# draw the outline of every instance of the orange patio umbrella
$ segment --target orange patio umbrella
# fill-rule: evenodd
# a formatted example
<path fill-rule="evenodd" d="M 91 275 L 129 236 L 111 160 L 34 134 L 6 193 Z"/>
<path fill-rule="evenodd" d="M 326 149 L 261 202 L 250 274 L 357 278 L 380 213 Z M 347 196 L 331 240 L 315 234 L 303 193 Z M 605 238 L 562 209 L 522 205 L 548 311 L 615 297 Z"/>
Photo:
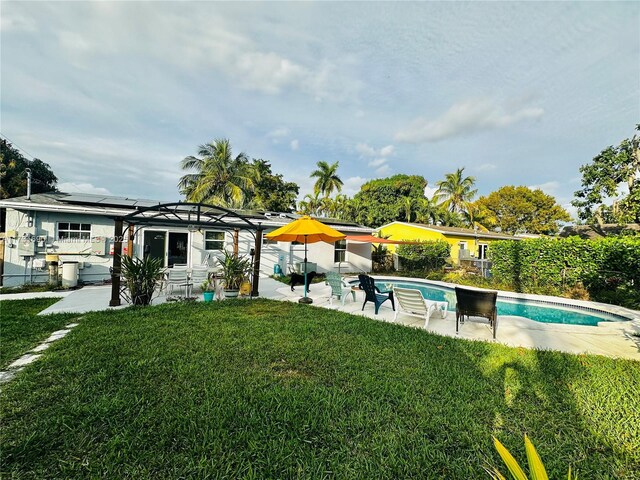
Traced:
<path fill-rule="evenodd" d="M 300 242 L 305 244 L 304 271 L 305 282 L 304 291 L 304 297 L 299 300 L 300 303 L 312 303 L 312 299 L 307 297 L 307 244 L 321 241 L 329 243 L 334 243 L 339 240 L 345 239 L 346 235 L 308 216 L 304 216 L 265 235 L 267 239 L 278 241 L 291 242 Z"/>

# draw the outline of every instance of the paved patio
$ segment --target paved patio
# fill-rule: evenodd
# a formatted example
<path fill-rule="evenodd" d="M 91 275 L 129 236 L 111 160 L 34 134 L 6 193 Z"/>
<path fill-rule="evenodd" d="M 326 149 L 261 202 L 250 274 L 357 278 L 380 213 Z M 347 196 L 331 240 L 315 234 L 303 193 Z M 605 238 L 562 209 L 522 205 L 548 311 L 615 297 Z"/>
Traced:
<path fill-rule="evenodd" d="M 497 339 L 493 340 L 490 328 L 487 324 L 470 321 L 461 326 L 459 334 L 455 333 L 455 313 L 450 311 L 443 320 L 437 315 L 432 316 L 427 330 L 437 334 L 474 340 L 493 341 L 515 347 L 557 350 L 572 353 L 587 353 L 640 360 L 640 329 L 640 322 L 604 322 L 597 326 L 582 326 L 542 323 L 515 316 L 499 316 Z M 111 290 L 111 286 L 94 286 L 67 293 L 60 301 L 40 313 L 44 314 L 68 312 L 79 313 L 109 309 L 108 304 Z M 330 308 L 357 315 L 361 315 L 380 321 L 392 322 L 394 314 L 388 301 L 382 305 L 378 315 L 375 315 L 373 306 L 370 302 L 362 312 L 363 292 L 358 292 L 355 303 L 349 295 L 343 308 L 336 299 L 330 306 L 330 288 L 323 283 L 311 285 L 310 297 L 315 307 Z M 303 287 L 297 287 L 295 292 L 291 292 L 289 287 L 271 278 L 261 278 L 260 283 L 260 297 L 278 300 L 297 302 L 303 293 Z M 419 318 L 401 313 L 398 317 L 398 323 L 411 327 L 424 328 L 424 321 Z M 0 300 L 12 298 L 32 298 L 38 294 L 0 295 Z M 154 304 L 164 303 L 167 299 L 163 294 L 154 299 Z"/>

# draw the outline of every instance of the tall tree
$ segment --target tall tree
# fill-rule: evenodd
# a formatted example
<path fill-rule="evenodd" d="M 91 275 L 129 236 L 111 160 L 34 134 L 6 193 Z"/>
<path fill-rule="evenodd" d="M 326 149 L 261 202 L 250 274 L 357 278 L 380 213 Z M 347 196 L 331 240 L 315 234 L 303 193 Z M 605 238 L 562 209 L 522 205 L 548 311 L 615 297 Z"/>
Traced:
<path fill-rule="evenodd" d="M 556 234 L 561 226 L 559 222 L 570 221 L 571 217 L 566 210 L 556 203 L 555 198 L 546 194 L 539 189 L 533 190 L 525 186 L 505 186 L 479 199 L 471 205 L 473 211 L 478 211 L 483 220 L 484 225 L 488 228 L 512 234 L 522 233 L 545 234 Z"/>
<path fill-rule="evenodd" d="M 574 193 L 576 198 L 572 203 L 578 210 L 578 215 L 580 219 L 590 224 L 640 222 L 640 137 L 637 132 L 631 139 L 625 139 L 617 147 L 609 146 L 594 157 L 591 163 L 579 167 L 582 175 L 582 189 Z M 614 197 L 618 199 L 611 202 L 606 199 Z M 640 133 L 640 125 L 636 125 L 636 131 Z M 623 185 L 629 193 L 624 194 Z"/>
<path fill-rule="evenodd" d="M 340 192 L 344 183 L 337 174 L 337 170 L 340 162 L 336 162 L 330 165 L 324 161 L 320 161 L 316 164 L 318 168 L 311 173 L 310 178 L 317 178 L 314 187 L 314 193 L 323 195 L 328 198 L 334 190 Z"/>
<path fill-rule="evenodd" d="M 181 193 L 185 195 L 188 201 L 197 202 L 206 202 L 232 208 L 241 208 L 245 206 L 247 196 L 254 191 L 256 178 L 256 169 L 249 166 L 248 159 L 244 152 L 234 157 L 230 143 L 228 139 L 218 139 L 199 147 L 198 156 L 188 156 L 181 161 L 181 169 L 193 172 L 185 175 L 181 178 L 178 184 Z"/>
<path fill-rule="evenodd" d="M 4 139 L 0 143 L 0 197 L 2 199 L 26 195 L 27 187 L 27 181 L 26 168 L 31 168 L 31 193 L 41 193 L 57 191 L 57 178 L 48 164 L 36 158 L 32 160 L 27 159 L 15 148 Z"/>
<path fill-rule="evenodd" d="M 356 210 L 353 206 L 357 205 L 357 214 L 349 220 L 366 225 L 377 227 L 396 220 L 405 221 L 407 212 L 405 198 L 409 197 L 415 204 L 424 198 L 424 192 L 427 182 L 422 176 L 397 175 L 387 178 L 372 180 L 362 185 L 360 190 L 353 198 L 351 211 L 353 214 Z"/>
<path fill-rule="evenodd" d="M 461 213 L 465 210 L 467 204 L 473 199 L 478 190 L 473 188 L 475 184 L 475 177 L 471 176 L 464 176 L 464 167 L 456 170 L 454 173 L 449 173 L 445 175 L 445 179 L 436 183 L 438 189 L 436 193 L 437 198 L 441 201 L 443 206 L 452 212 Z"/>
<path fill-rule="evenodd" d="M 248 208 L 261 209 L 269 211 L 282 212 L 293 212 L 296 208 L 296 201 L 299 191 L 299 186 L 292 182 L 285 182 L 282 175 L 273 173 L 269 162 L 261 159 L 253 159 L 249 166 L 252 173 L 254 186 L 253 192 L 248 194 L 246 204 Z"/>

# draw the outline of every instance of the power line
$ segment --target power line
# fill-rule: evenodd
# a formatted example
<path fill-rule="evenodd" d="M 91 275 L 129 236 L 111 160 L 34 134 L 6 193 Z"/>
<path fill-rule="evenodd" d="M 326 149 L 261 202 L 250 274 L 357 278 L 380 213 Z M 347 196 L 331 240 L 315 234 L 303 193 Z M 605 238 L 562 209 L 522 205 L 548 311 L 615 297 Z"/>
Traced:
<path fill-rule="evenodd" d="M 28 152 L 22 148 L 20 147 L 13 141 L 0 132 L 0 137 L 9 142 L 13 147 L 17 149 L 24 154 L 25 154 L 33 160 L 37 159 L 36 158 Z"/>

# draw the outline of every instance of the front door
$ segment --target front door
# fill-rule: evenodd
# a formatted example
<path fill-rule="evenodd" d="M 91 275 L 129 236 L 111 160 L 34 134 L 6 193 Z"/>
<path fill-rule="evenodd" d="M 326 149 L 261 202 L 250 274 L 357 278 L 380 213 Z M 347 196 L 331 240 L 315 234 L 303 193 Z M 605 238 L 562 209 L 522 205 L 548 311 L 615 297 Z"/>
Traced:
<path fill-rule="evenodd" d="M 160 259 L 163 266 L 165 263 L 165 255 L 166 233 L 165 231 L 144 231 L 144 238 L 143 253 L 145 258 L 148 257 Z"/>
<path fill-rule="evenodd" d="M 168 266 L 171 267 L 175 264 L 188 264 L 188 233 L 178 232 L 169 232 L 168 241 Z"/>

